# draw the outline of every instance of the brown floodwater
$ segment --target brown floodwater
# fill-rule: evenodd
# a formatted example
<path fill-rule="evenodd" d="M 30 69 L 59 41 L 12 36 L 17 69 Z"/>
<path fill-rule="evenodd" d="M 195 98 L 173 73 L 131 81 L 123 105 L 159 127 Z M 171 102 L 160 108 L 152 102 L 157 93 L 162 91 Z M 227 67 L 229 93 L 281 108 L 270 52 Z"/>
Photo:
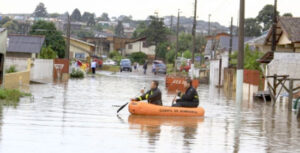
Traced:
<path fill-rule="evenodd" d="M 117 115 L 115 105 L 121 105 L 129 101 L 130 97 L 135 97 L 143 87 L 148 88 L 151 80 L 155 79 L 160 81 L 164 105 L 170 105 L 174 95 L 167 93 L 163 76 L 148 76 L 132 73 L 118 73 L 114 74 L 102 72 L 101 74 L 94 77 L 89 76 L 81 80 L 70 80 L 66 83 L 40 84 L 31 85 L 30 90 L 34 97 L 33 100 L 24 97 L 16 108 L 4 106 L 0 107 L 0 153 L 53 153 L 57 152 L 70 153 L 133 152 L 132 153 L 150 152 L 169 153 L 196 152 L 221 153 L 225 152 L 234 153 L 240 152 L 259 153 L 289 152 L 293 153 L 300 152 L 300 125 L 297 121 L 294 113 L 287 110 L 286 102 L 278 102 L 273 108 L 270 102 L 266 104 L 260 101 L 244 101 L 241 107 L 237 106 L 234 100 L 230 98 L 230 92 L 224 92 L 208 85 L 202 85 L 197 89 L 200 97 L 200 105 L 205 108 L 206 114 L 204 118 L 134 116 L 130 114 L 126 108 Z"/>

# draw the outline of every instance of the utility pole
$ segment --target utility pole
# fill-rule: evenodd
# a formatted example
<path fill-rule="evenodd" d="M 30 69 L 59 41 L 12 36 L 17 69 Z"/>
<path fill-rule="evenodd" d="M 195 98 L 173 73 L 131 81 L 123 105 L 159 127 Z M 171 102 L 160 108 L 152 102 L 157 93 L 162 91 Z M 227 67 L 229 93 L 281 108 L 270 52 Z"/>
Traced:
<path fill-rule="evenodd" d="M 173 15 L 171 15 L 170 28 L 171 32 L 173 28 Z"/>
<path fill-rule="evenodd" d="M 243 99 L 243 77 L 244 59 L 244 29 L 245 11 L 245 0 L 240 0 L 240 7 L 239 24 L 239 36 L 238 49 L 239 47 L 238 54 L 237 72 L 236 93 L 236 101 L 239 106 Z"/>
<path fill-rule="evenodd" d="M 272 44 L 271 51 L 274 52 L 275 52 L 276 48 L 276 39 L 277 23 L 277 0 L 274 0 L 274 6 L 273 19 L 272 34 Z"/>
<path fill-rule="evenodd" d="M 211 27 L 210 26 L 210 22 L 211 14 L 209 14 L 208 17 L 208 37 L 210 35 Z"/>
<path fill-rule="evenodd" d="M 192 62 L 191 60 L 192 64 L 191 63 L 192 77 L 191 75 L 192 79 L 194 75 L 194 56 L 196 48 L 196 37 L 195 39 L 196 35 L 196 24 L 197 20 L 196 22 L 197 16 L 197 0 L 195 0 L 194 9 L 194 19 L 193 23 L 192 36 L 193 43 L 192 50 Z"/>
<path fill-rule="evenodd" d="M 228 60 L 228 67 L 230 67 L 230 63 L 231 59 L 232 48 L 233 34 L 233 17 L 231 17 L 231 21 L 230 32 L 230 40 L 229 44 L 230 48 L 229 46 Z"/>
<path fill-rule="evenodd" d="M 180 20 L 180 9 L 178 9 L 177 21 L 176 36 L 176 45 L 175 58 L 174 63 L 175 73 L 177 70 L 177 66 L 176 62 L 177 58 L 177 54 L 179 49 L 179 26 L 180 22 L 179 24 Z"/>
<path fill-rule="evenodd" d="M 66 32 L 67 38 L 66 46 L 65 55 L 66 60 L 67 59 L 71 58 L 69 57 L 70 49 L 70 33 L 71 25 L 70 20 L 70 16 L 68 13 L 68 17 L 67 30 L 67 34 Z"/>

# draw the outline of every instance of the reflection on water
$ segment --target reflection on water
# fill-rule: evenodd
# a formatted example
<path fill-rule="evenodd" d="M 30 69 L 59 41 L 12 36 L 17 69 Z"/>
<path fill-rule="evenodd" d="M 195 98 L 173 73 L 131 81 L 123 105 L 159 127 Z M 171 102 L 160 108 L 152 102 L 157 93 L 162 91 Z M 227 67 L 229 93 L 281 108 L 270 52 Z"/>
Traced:
<path fill-rule="evenodd" d="M 136 96 L 141 88 L 149 86 L 151 80 L 156 79 L 160 81 L 164 105 L 170 105 L 174 95 L 164 90 L 164 76 L 147 76 L 130 73 L 103 73 L 103 76 L 90 77 L 80 80 L 71 80 L 67 83 L 59 83 L 40 85 L 32 85 L 30 90 L 35 98 L 34 103 L 24 98 L 17 108 L 7 107 L 0 107 L 0 153 L 16 153 L 21 152 L 30 153 L 34 152 L 43 153 L 63 152 L 65 153 L 88 152 L 94 153 L 103 152 L 180 152 L 264 152 L 300 152 L 300 126 L 294 113 L 287 111 L 287 104 L 283 102 L 278 103 L 273 108 L 270 104 L 257 101 L 245 100 L 239 110 L 233 98 L 234 93 L 205 85 L 201 85 L 198 89 L 200 100 L 200 105 L 206 109 L 206 118 L 198 118 L 135 116 L 129 114 L 126 108 L 116 117 L 117 108 L 111 106 L 124 104 L 132 97 Z"/>

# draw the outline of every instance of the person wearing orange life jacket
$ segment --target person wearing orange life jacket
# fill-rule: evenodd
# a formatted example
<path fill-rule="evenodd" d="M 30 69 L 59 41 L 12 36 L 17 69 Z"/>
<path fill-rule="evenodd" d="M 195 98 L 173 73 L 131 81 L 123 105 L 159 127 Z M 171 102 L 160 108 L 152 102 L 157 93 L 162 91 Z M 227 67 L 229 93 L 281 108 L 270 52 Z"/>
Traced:
<path fill-rule="evenodd" d="M 146 100 L 149 102 L 147 103 L 158 105 L 162 105 L 162 97 L 161 99 L 162 95 L 160 89 L 158 87 L 159 84 L 158 81 L 154 81 L 156 80 L 152 81 L 151 85 L 151 89 L 145 93 L 144 94 L 144 89 L 141 90 L 142 95 L 140 97 L 134 98 L 131 100 L 138 101 Z"/>
<path fill-rule="evenodd" d="M 198 107 L 199 103 L 199 99 L 197 91 L 192 86 L 192 81 L 191 79 L 187 79 L 183 82 L 185 89 L 186 87 L 186 91 L 183 95 L 180 91 L 177 90 L 177 93 L 180 98 L 181 99 L 177 99 L 175 104 L 171 105 L 174 107 Z"/>

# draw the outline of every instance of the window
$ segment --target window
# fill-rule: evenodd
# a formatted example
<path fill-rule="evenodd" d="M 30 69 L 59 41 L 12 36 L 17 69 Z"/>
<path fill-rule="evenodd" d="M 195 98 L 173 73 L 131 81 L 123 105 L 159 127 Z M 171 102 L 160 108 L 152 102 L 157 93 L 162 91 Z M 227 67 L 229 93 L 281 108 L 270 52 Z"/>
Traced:
<path fill-rule="evenodd" d="M 83 53 L 75 53 L 75 58 L 78 59 L 84 59 L 85 58 L 85 54 Z"/>
<path fill-rule="evenodd" d="M 128 49 L 132 49 L 132 44 L 129 44 L 128 47 Z"/>

